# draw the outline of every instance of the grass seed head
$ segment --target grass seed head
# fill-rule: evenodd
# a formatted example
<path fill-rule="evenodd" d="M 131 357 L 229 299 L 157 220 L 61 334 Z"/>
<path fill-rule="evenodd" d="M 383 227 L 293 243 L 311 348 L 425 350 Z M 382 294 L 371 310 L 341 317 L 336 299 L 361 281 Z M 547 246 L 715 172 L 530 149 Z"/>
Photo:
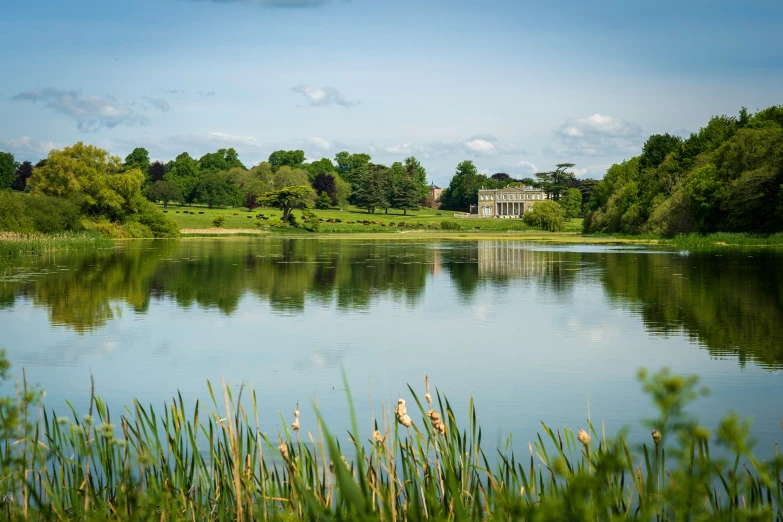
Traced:
<path fill-rule="evenodd" d="M 578 433 L 577 438 L 584 446 L 588 446 L 590 442 L 590 436 L 585 430 L 581 429 L 580 429 Z"/>
<path fill-rule="evenodd" d="M 652 431 L 652 437 L 655 444 L 658 445 L 660 444 L 662 439 L 662 435 L 660 431 L 656 429 Z"/>

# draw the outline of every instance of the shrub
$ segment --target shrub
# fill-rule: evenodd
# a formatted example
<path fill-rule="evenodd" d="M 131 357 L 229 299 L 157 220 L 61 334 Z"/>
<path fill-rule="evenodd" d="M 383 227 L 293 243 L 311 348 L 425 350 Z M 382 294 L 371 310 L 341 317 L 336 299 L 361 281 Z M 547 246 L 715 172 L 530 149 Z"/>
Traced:
<path fill-rule="evenodd" d="M 325 210 L 331 208 L 332 202 L 329 196 L 326 192 L 322 192 L 318 197 L 314 206 L 318 209 Z"/>
<path fill-rule="evenodd" d="M 129 221 L 123 225 L 123 233 L 124 237 L 133 238 L 149 238 L 154 237 L 152 230 L 148 227 L 139 222 L 135 221 Z"/>
<path fill-rule="evenodd" d="M 32 222 L 36 231 L 49 234 L 81 230 L 81 198 L 75 195 L 68 198 L 58 198 L 47 196 L 24 195 L 25 213 Z"/>
<path fill-rule="evenodd" d="M 0 190 L 0 231 L 27 233 L 31 233 L 35 232 L 34 224 L 25 213 L 23 200 L 19 195 L 14 193 L 10 190 Z"/>
<path fill-rule="evenodd" d="M 462 228 L 460 224 L 453 221 L 445 221 L 445 220 L 440 222 L 440 228 L 443 230 L 459 231 Z"/>
<path fill-rule="evenodd" d="M 565 211 L 556 201 L 546 200 L 536 203 L 531 211 L 525 213 L 523 219 L 526 224 L 544 230 L 555 232 L 564 230 L 564 223 Z"/>
<path fill-rule="evenodd" d="M 219 228 L 222 227 L 225 221 L 225 217 L 221 215 L 217 215 L 212 221 L 213 227 Z"/>
<path fill-rule="evenodd" d="M 136 221 L 149 228 L 153 237 L 175 237 L 179 236 L 179 230 L 176 222 L 164 214 L 149 202 L 144 201 L 139 206 L 139 211 L 130 217 L 127 221 Z"/>
<path fill-rule="evenodd" d="M 320 229 L 321 221 L 312 210 L 308 209 L 303 209 L 302 213 L 303 227 L 304 228 L 312 232 L 318 232 Z"/>

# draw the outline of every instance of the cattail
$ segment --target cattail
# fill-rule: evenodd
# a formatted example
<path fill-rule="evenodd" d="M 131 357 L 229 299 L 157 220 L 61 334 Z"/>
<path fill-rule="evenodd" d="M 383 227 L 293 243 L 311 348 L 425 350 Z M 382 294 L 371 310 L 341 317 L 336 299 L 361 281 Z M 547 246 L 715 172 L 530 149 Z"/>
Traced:
<path fill-rule="evenodd" d="M 407 414 L 406 405 L 404 400 L 400 398 L 396 407 L 395 408 L 394 412 L 396 416 L 399 423 L 406 427 L 410 427 L 412 423 L 411 418 Z"/>
<path fill-rule="evenodd" d="M 432 398 L 430 394 L 429 383 L 428 375 L 425 375 L 425 391 L 426 389 L 425 398 L 431 410 L 433 403 Z"/>
<path fill-rule="evenodd" d="M 440 416 L 435 410 L 430 410 L 427 415 L 430 417 L 432 426 L 435 431 L 442 435 L 445 435 L 445 424 L 441 420 Z"/>
<path fill-rule="evenodd" d="M 280 444 L 277 449 L 281 452 L 282 457 L 286 463 L 288 462 L 289 458 L 288 448 L 287 444 L 283 441 L 282 436 L 280 436 Z"/>
<path fill-rule="evenodd" d="M 590 435 L 584 430 L 580 429 L 578 433 L 577 438 L 584 446 L 588 446 L 590 442 Z"/>
<path fill-rule="evenodd" d="M 299 417 L 300 413 L 298 407 L 298 401 L 294 413 L 295 419 L 291 426 L 294 431 L 299 431 L 300 427 Z"/>
<path fill-rule="evenodd" d="M 653 440 L 656 445 L 656 446 L 660 444 L 662 439 L 662 435 L 660 431 L 656 429 L 652 431 L 652 436 Z"/>

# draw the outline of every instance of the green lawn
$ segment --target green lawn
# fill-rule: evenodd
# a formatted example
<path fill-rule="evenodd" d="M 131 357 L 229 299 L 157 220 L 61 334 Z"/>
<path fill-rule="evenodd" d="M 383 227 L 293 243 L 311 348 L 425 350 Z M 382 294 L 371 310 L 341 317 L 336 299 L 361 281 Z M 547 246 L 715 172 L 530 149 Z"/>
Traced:
<path fill-rule="evenodd" d="M 422 230 L 431 230 L 428 225 L 439 225 L 444 221 L 458 223 L 463 231 L 494 232 L 531 230 L 519 219 L 467 218 L 456 218 L 453 211 L 427 209 L 423 208 L 417 211 L 410 211 L 405 216 L 401 211 L 389 210 L 388 215 L 380 211 L 370 215 L 364 210 L 350 206 L 344 209 L 314 210 L 317 215 L 328 222 L 322 222 L 321 231 L 325 233 L 380 232 L 388 233 L 415 229 Z M 270 222 L 255 217 L 258 213 L 273 218 L 281 218 L 282 211 L 276 209 L 260 208 L 249 211 L 245 207 L 231 208 L 209 208 L 197 205 L 189 206 L 171 205 L 167 208 L 159 207 L 176 221 L 181 229 L 211 229 L 213 219 L 220 214 L 225 218 L 223 229 L 241 229 L 258 230 L 257 222 L 266 225 Z M 566 223 L 566 232 L 581 232 L 582 218 L 577 218 Z M 301 212 L 295 211 L 295 217 L 300 218 Z M 372 224 L 366 225 L 361 221 L 368 221 Z M 405 227 L 399 227 L 400 222 L 405 223 Z M 342 221 L 332 223 L 328 220 Z"/>

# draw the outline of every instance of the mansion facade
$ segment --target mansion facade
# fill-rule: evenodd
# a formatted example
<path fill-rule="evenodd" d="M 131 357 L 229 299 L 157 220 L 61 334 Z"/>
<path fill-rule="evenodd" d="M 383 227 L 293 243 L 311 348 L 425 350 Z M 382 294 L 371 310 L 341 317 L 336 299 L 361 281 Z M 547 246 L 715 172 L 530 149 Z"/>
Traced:
<path fill-rule="evenodd" d="M 477 211 L 479 218 L 518 218 L 533 208 L 536 202 L 547 199 L 547 195 L 542 189 L 524 186 L 518 187 L 510 186 L 500 189 L 479 189 Z"/>

